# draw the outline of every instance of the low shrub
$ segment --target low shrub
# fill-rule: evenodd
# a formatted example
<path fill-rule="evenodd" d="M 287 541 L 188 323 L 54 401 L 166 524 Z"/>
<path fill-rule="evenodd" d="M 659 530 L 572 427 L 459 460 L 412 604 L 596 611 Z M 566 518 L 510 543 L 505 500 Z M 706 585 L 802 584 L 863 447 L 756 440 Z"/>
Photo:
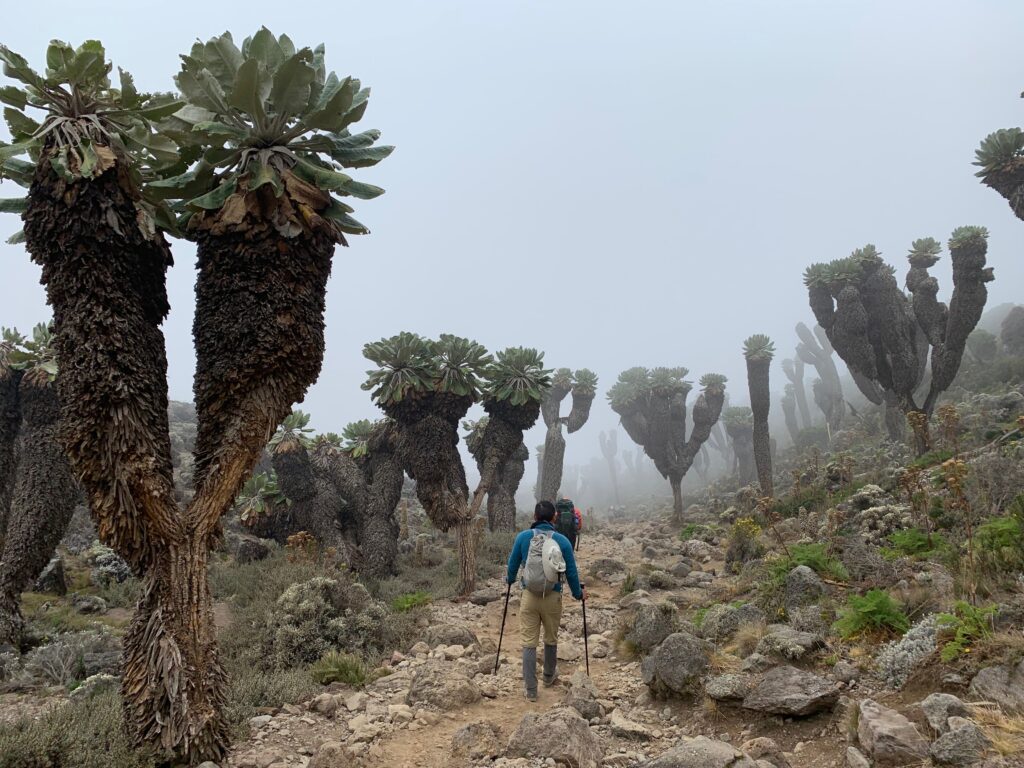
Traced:
<path fill-rule="evenodd" d="M 366 683 L 368 676 L 368 669 L 362 659 L 355 655 L 336 651 L 332 651 L 327 653 L 310 667 L 310 674 L 313 679 L 322 685 L 338 682 L 354 687 L 361 687 Z"/>
<path fill-rule="evenodd" d="M 0 724 L 0 768 L 144 768 L 153 768 L 155 763 L 147 749 L 137 750 L 129 745 L 124 728 L 120 695 L 115 690 L 104 690 L 55 707 L 37 719 L 27 718 L 8 724 Z"/>
<path fill-rule="evenodd" d="M 910 628 L 910 622 L 898 603 L 886 591 L 879 589 L 871 589 L 863 596 L 851 595 L 833 627 L 838 634 L 844 638 L 849 639 L 865 635 L 893 634 L 902 635 Z"/>
<path fill-rule="evenodd" d="M 620 589 L 620 593 L 624 596 L 634 592 L 637 588 L 637 577 L 635 573 L 629 572 L 622 583 Z"/>
<path fill-rule="evenodd" d="M 909 466 L 921 469 L 929 468 L 943 463 L 953 457 L 953 450 L 941 449 L 943 450 L 932 450 L 915 459 Z"/>
<path fill-rule="evenodd" d="M 953 635 L 943 644 L 940 655 L 943 662 L 949 662 L 970 651 L 972 645 L 992 634 L 992 620 L 999 608 L 995 605 L 976 607 L 965 601 L 955 601 L 953 613 L 942 613 L 937 616 L 937 624 L 943 637 Z"/>
<path fill-rule="evenodd" d="M 941 534 L 925 532 L 915 528 L 892 532 L 888 538 L 891 546 L 882 548 L 883 556 L 892 559 L 902 556 L 921 560 L 930 558 L 949 551 L 949 544 Z"/>
<path fill-rule="evenodd" d="M 432 596 L 429 592 L 421 591 L 408 593 L 397 596 L 391 602 L 392 611 L 403 613 L 428 604 L 432 601 Z"/>
<path fill-rule="evenodd" d="M 798 543 L 790 546 L 788 556 L 784 555 L 773 559 L 769 561 L 769 578 L 781 585 L 789 573 L 794 568 L 802 565 L 810 568 L 820 575 L 840 581 L 845 581 L 849 579 L 849 574 L 844 565 L 836 558 L 828 554 L 825 543 Z"/>
<path fill-rule="evenodd" d="M 315 683 L 307 669 L 262 670 L 246 663 L 241 663 L 236 659 L 228 659 L 226 666 L 228 677 L 228 692 L 225 713 L 236 738 L 244 737 L 248 731 L 248 721 L 263 707 L 279 707 L 285 704 L 294 704 L 310 699 L 318 690 L 319 686 Z"/>

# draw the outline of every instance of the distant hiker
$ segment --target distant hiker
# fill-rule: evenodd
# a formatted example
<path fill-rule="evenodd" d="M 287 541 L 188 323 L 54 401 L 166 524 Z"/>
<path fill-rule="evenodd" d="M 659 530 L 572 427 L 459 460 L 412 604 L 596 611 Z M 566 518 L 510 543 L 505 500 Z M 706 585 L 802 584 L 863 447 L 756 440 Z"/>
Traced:
<path fill-rule="evenodd" d="M 555 531 L 553 524 L 556 513 L 554 505 L 548 501 L 540 501 L 535 508 L 535 521 L 529 530 L 520 532 L 516 538 L 508 562 L 506 582 L 511 585 L 515 582 L 521 566 L 523 570 L 521 582 L 524 589 L 519 612 L 522 647 L 522 665 L 526 696 L 531 701 L 537 700 L 537 649 L 541 626 L 544 632 L 543 681 L 547 688 L 557 681 L 557 641 L 562 608 L 562 581 L 567 581 L 574 600 L 585 600 L 585 594 L 580 584 L 572 546 L 566 537 Z"/>
<path fill-rule="evenodd" d="M 577 540 L 582 527 L 582 515 L 572 500 L 563 497 L 555 505 L 556 511 L 555 530 L 564 535 L 570 542 L 574 551 L 577 549 Z"/>

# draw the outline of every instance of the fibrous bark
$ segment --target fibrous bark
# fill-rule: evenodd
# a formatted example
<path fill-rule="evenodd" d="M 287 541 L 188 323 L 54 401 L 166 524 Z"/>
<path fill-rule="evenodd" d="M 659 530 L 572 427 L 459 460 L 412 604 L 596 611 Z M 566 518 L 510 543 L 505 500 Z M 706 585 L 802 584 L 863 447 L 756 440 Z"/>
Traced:
<path fill-rule="evenodd" d="M 21 412 L 19 402 L 19 386 L 23 372 L 0 365 L 0 542 L 4 537 L 7 523 L 16 462 L 15 455 L 15 442 L 21 422 Z"/>
<path fill-rule="evenodd" d="M 21 425 L 16 442 L 16 470 L 12 486 L 9 522 L 0 552 L 0 645 L 8 643 L 18 646 L 21 639 L 23 623 L 18 604 L 20 593 L 32 584 L 50 560 L 67 527 L 79 498 L 78 488 L 57 436 L 59 411 L 56 386 L 43 371 L 35 370 L 21 377 L 20 394 Z"/>

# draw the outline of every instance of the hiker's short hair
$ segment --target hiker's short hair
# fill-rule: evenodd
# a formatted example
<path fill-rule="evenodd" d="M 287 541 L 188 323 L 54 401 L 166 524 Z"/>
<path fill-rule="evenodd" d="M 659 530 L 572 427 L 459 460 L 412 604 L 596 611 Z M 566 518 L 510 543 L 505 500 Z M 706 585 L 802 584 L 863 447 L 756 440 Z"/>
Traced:
<path fill-rule="evenodd" d="M 555 507 L 550 501 L 544 500 L 536 504 L 535 511 L 535 516 L 538 521 L 547 522 L 552 522 L 555 516 Z"/>

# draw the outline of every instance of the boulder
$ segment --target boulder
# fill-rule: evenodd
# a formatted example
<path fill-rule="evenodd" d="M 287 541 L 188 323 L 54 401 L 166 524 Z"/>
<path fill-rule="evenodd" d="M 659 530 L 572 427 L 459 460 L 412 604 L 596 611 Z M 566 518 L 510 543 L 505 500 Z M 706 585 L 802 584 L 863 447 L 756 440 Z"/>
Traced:
<path fill-rule="evenodd" d="M 679 632 L 670 635 L 643 661 L 641 667 L 642 679 L 654 695 L 691 695 L 699 691 L 701 678 L 708 668 L 711 649 L 709 643 L 684 632 Z"/>
<path fill-rule="evenodd" d="M 848 684 L 857 680 L 860 676 L 860 671 L 856 666 L 848 662 L 840 660 L 833 667 L 832 673 L 834 678 L 838 681 Z"/>
<path fill-rule="evenodd" d="M 424 639 L 431 648 L 441 645 L 459 645 L 466 647 L 479 643 L 477 636 L 466 626 L 454 624 L 438 624 L 427 628 Z"/>
<path fill-rule="evenodd" d="M 680 549 L 683 555 L 702 562 L 711 559 L 714 553 L 712 546 L 705 542 L 698 539 L 692 539 L 683 542 Z"/>
<path fill-rule="evenodd" d="M 503 747 L 500 738 L 500 734 L 492 724 L 483 721 L 479 721 L 467 725 L 456 731 L 452 738 L 451 752 L 454 757 L 478 760 L 493 758 L 501 755 Z"/>
<path fill-rule="evenodd" d="M 606 580 L 611 576 L 615 576 L 620 575 L 624 577 L 628 571 L 627 566 L 620 561 L 608 558 L 599 558 L 591 564 L 589 573 L 593 577 Z"/>
<path fill-rule="evenodd" d="M 598 768 L 604 754 L 598 740 L 588 725 L 575 710 L 567 707 L 560 707 L 552 711 L 541 713 L 529 713 L 525 715 L 511 736 L 505 754 L 507 758 L 532 757 L 549 758 L 573 768 Z"/>
<path fill-rule="evenodd" d="M 948 720 L 951 716 L 967 717 L 968 713 L 966 706 L 959 698 L 953 695 L 944 693 L 933 693 L 921 701 L 919 705 L 933 730 L 940 735 L 949 731 Z"/>
<path fill-rule="evenodd" d="M 415 670 L 412 676 L 410 688 L 405 701 L 408 705 L 420 704 L 429 704 L 441 710 L 451 710 L 480 700 L 481 694 L 479 687 L 456 667 L 436 660 L 432 660 Z"/>
<path fill-rule="evenodd" d="M 968 693 L 972 699 L 994 702 L 1007 712 L 1020 713 L 1024 712 L 1024 659 L 1014 666 L 1006 665 L 990 667 L 980 670 L 971 681 Z"/>
<path fill-rule="evenodd" d="M 780 666 L 769 671 L 758 681 L 744 699 L 742 705 L 745 708 L 766 713 L 790 716 L 807 716 L 823 710 L 830 710 L 839 699 L 840 688 L 830 681 L 811 673 L 788 666 Z"/>
<path fill-rule="evenodd" d="M 756 737 L 741 744 L 741 750 L 757 761 L 767 762 L 775 768 L 790 768 L 790 764 L 780 747 L 773 739 L 766 737 Z"/>
<path fill-rule="evenodd" d="M 493 587 L 483 587 L 471 593 L 468 598 L 470 603 L 481 606 L 500 600 L 504 597 L 506 591 Z"/>
<path fill-rule="evenodd" d="M 730 744 L 702 736 L 694 738 L 685 738 L 659 757 L 639 763 L 639 768 L 759 768 L 756 761 L 751 757 Z"/>
<path fill-rule="evenodd" d="M 230 542 L 232 554 L 238 564 L 245 564 L 262 561 L 270 555 L 270 548 L 265 540 L 249 535 L 238 535 Z"/>
<path fill-rule="evenodd" d="M 36 580 L 32 589 L 36 592 L 64 596 L 67 592 L 67 586 L 63 559 L 57 554 L 49 562 Z"/>
<path fill-rule="evenodd" d="M 602 708 L 598 701 L 598 692 L 591 679 L 582 670 L 574 673 L 571 678 L 564 704 L 574 709 L 587 721 L 602 715 Z"/>
<path fill-rule="evenodd" d="M 663 603 L 659 605 L 642 605 L 638 606 L 623 639 L 641 653 L 647 653 L 654 649 L 677 629 L 677 609 L 671 603 Z"/>
<path fill-rule="evenodd" d="M 680 578 L 687 576 L 693 569 L 692 563 L 689 559 L 685 558 L 679 561 L 672 566 L 668 571 L 674 576 Z"/>
<path fill-rule="evenodd" d="M 84 614 L 105 614 L 108 610 L 107 602 L 104 599 L 97 596 L 74 593 L 71 598 L 72 607 L 78 612 Z"/>
<path fill-rule="evenodd" d="M 765 615 L 763 611 L 755 605 L 750 603 L 737 606 L 726 604 L 718 604 L 711 607 L 706 613 L 701 624 L 701 635 L 708 640 L 718 643 L 728 640 L 742 625 L 764 623 Z"/>
<path fill-rule="evenodd" d="M 746 697 L 753 685 L 753 680 L 750 675 L 728 673 L 711 677 L 705 681 L 705 694 L 716 701 L 741 701 Z"/>
<path fill-rule="evenodd" d="M 759 642 L 756 652 L 767 657 L 775 656 L 791 660 L 796 660 L 804 657 L 808 652 L 825 646 L 823 640 L 819 635 L 807 632 L 802 632 L 782 624 L 769 625 L 766 633 Z"/>
<path fill-rule="evenodd" d="M 620 599 L 618 605 L 620 608 L 625 609 L 640 605 L 653 605 L 650 599 L 650 595 L 646 590 L 637 589 L 627 594 Z"/>
<path fill-rule="evenodd" d="M 876 766 L 901 766 L 906 764 L 925 760 L 928 755 L 928 743 L 906 717 L 896 711 L 883 706 L 870 699 L 865 699 L 859 703 L 858 736 L 861 746 Z"/>
<path fill-rule="evenodd" d="M 318 748 L 308 764 L 308 768 L 348 768 L 357 764 L 352 756 L 342 743 L 335 741 L 326 741 Z"/>
<path fill-rule="evenodd" d="M 992 746 L 991 742 L 976 724 L 968 720 L 955 716 L 949 719 L 954 726 L 932 743 L 929 753 L 935 764 L 946 766 L 970 766 L 981 760 Z"/>
<path fill-rule="evenodd" d="M 613 735 L 623 739 L 638 741 L 645 741 L 651 739 L 653 735 L 651 730 L 645 726 L 629 719 L 623 714 L 621 710 L 617 709 L 612 712 L 609 721 L 610 729 Z"/>
<path fill-rule="evenodd" d="M 804 565 L 799 565 L 794 568 L 786 575 L 784 589 L 784 604 L 787 609 L 808 605 L 818 602 L 825 593 L 825 586 L 821 578 L 814 570 Z"/>

